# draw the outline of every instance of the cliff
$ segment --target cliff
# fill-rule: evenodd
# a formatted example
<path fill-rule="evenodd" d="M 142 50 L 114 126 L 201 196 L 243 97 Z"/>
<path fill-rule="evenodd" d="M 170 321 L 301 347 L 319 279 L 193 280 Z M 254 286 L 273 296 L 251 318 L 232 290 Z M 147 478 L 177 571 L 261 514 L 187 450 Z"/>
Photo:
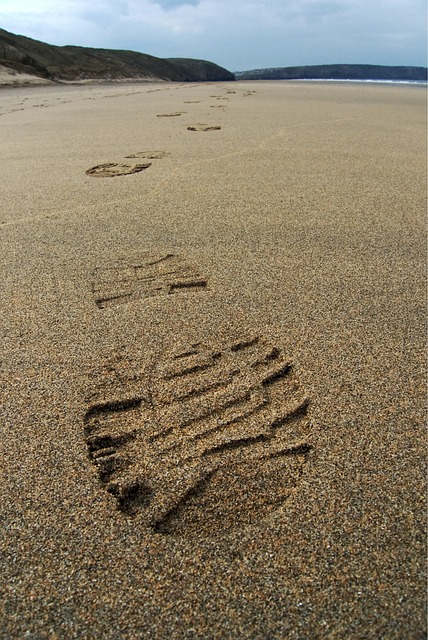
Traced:
<path fill-rule="evenodd" d="M 176 81 L 201 81 L 212 80 L 217 81 L 234 80 L 233 74 L 212 62 L 189 59 L 162 59 L 146 54 L 133 51 L 102 49 L 73 46 L 59 46 L 51 45 L 0 29 L 0 65 L 15 71 L 55 82 L 65 81 L 138 79 Z"/>

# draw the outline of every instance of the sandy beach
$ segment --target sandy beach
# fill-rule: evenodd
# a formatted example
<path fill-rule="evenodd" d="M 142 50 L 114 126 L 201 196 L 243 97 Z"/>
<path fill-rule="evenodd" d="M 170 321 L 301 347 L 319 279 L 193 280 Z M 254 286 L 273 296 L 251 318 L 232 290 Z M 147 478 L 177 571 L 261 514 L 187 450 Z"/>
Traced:
<path fill-rule="evenodd" d="M 426 237 L 426 88 L 406 85 L 270 82 L 186 84 L 152 83 L 0 88 L 1 202 L 1 449 L 1 638 L 11 639 L 348 639 L 422 640 L 426 635 L 425 505 Z"/>

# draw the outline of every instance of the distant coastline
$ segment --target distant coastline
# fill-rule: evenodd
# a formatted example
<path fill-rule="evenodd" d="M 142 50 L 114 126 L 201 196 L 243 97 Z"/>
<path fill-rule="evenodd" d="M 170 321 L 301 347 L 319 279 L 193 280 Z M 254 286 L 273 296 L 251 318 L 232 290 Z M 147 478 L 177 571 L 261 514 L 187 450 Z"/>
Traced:
<path fill-rule="evenodd" d="M 300 80 L 353 81 L 392 82 L 415 83 L 427 83 L 427 68 L 411 66 L 393 66 L 346 64 L 336 64 L 334 65 L 320 65 L 285 67 L 247 70 L 234 72 L 236 80 Z"/>
<path fill-rule="evenodd" d="M 382 80 L 360 79 L 338 79 L 318 78 L 320 79 L 312 78 L 302 78 L 300 79 L 279 79 L 279 81 L 299 83 L 343 83 L 358 84 L 356 83 L 374 85 L 397 85 L 401 86 L 405 85 L 425 87 L 427 86 L 427 81 L 397 80 Z"/>

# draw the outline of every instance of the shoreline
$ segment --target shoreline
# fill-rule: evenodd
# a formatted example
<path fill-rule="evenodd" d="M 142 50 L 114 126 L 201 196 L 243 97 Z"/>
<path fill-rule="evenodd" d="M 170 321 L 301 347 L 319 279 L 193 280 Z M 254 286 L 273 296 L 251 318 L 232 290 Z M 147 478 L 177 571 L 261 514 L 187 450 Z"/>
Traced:
<path fill-rule="evenodd" d="M 111 84 L 135 84 L 158 83 L 169 83 L 169 81 L 158 78 L 92 78 L 77 80 L 52 80 L 32 75 L 19 72 L 7 67 L 0 65 L 0 89 L 7 87 L 50 86 L 60 86 L 64 85 L 77 86 Z M 246 79 L 242 80 L 237 77 L 234 82 L 266 82 L 268 83 L 273 82 L 308 83 L 354 83 L 396 85 L 412 85 L 426 87 L 427 81 L 393 80 L 371 79 L 304 78 L 286 79 Z M 218 81 L 207 81 L 203 84 L 214 84 Z M 194 84 L 194 82 L 190 81 L 183 84 Z M 182 84 L 182 82 L 178 81 L 172 84 Z"/>

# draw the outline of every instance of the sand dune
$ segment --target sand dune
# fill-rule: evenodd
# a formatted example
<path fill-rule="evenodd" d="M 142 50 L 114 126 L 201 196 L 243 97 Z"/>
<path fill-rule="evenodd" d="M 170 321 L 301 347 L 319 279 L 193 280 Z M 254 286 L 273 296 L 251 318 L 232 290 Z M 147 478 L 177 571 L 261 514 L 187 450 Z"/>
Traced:
<path fill-rule="evenodd" d="M 25 73 L 19 72 L 9 67 L 3 66 L 5 65 L 0 65 L 0 87 L 9 86 L 40 85 L 49 85 L 53 84 L 50 80 Z"/>

